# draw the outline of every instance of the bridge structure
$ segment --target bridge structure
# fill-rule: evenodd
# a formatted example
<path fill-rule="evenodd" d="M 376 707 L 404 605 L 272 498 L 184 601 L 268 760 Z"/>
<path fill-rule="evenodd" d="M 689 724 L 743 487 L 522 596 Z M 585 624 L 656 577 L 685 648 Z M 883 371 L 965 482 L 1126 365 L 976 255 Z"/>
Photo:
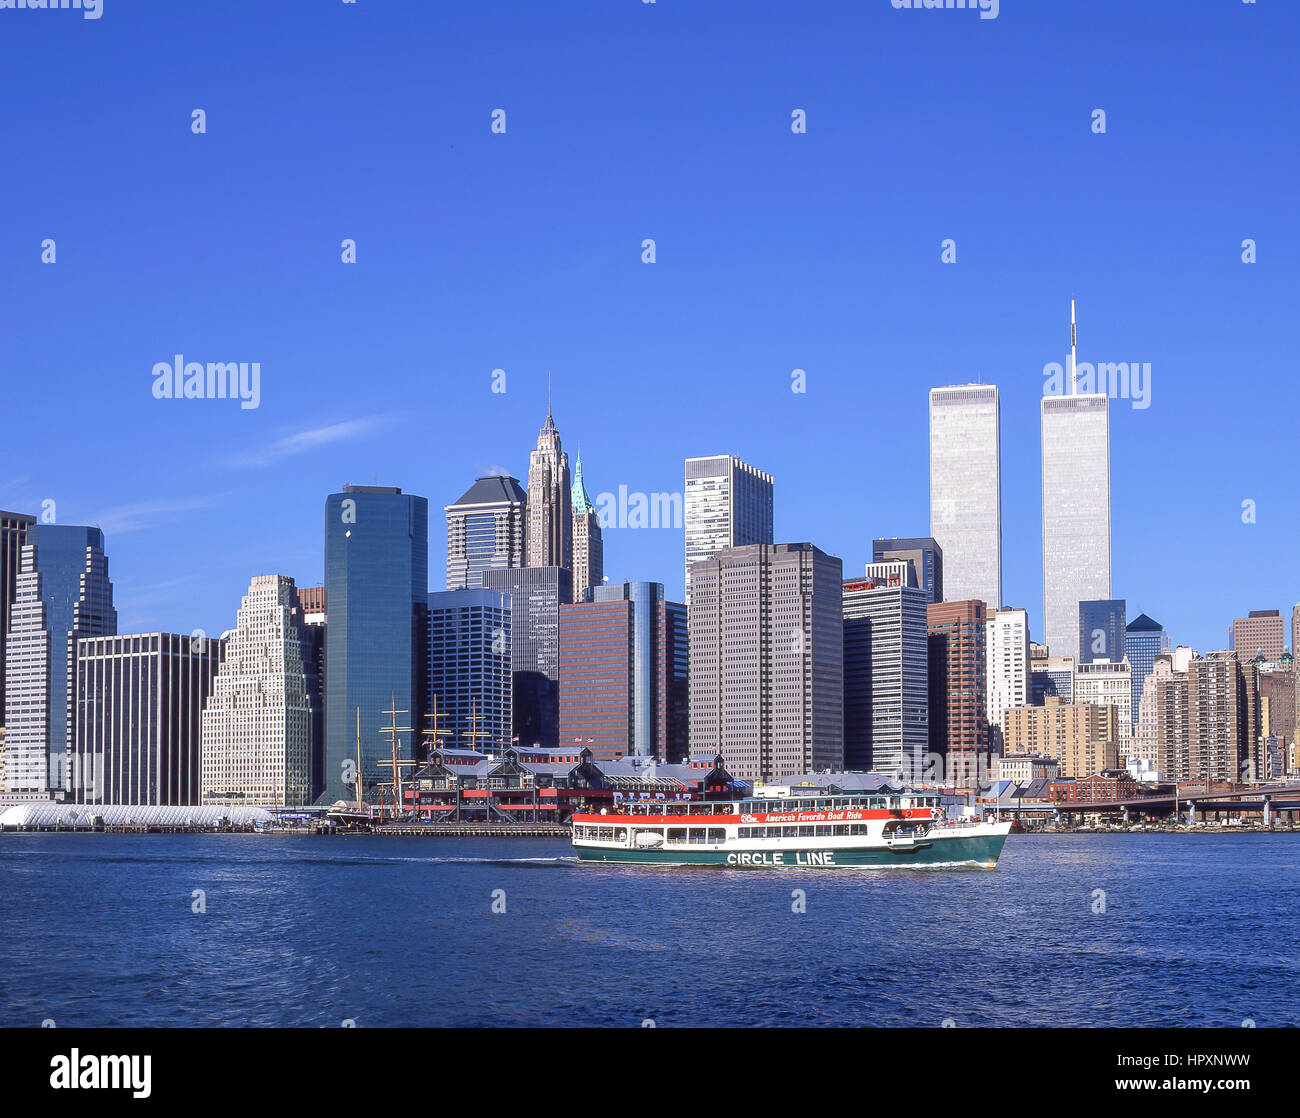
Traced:
<path fill-rule="evenodd" d="M 1190 821 L 1207 817 L 1212 813 L 1238 815 L 1258 812 L 1266 826 L 1276 821 L 1279 812 L 1290 812 L 1293 822 L 1300 814 L 1300 783 L 1261 786 L 1227 791 L 1219 790 L 1165 793 L 1099 801 L 1067 801 L 986 805 L 998 814 L 1015 816 L 1052 814 L 1065 818 L 1086 815 L 1106 815 L 1122 817 L 1125 822 L 1142 817 L 1163 817 L 1186 813 Z"/>

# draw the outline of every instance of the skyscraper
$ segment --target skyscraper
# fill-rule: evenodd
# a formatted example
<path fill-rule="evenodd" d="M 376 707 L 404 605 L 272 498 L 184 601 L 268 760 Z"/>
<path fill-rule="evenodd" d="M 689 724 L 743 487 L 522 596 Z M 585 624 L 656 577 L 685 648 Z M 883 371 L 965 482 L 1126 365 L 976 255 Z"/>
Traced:
<path fill-rule="evenodd" d="M 1285 634 L 1284 621 L 1279 610 L 1251 610 L 1246 618 L 1235 618 L 1229 629 L 1229 649 L 1236 652 L 1240 661 L 1249 662 L 1262 653 L 1264 660 L 1278 660 L 1285 650 Z"/>
<path fill-rule="evenodd" d="M 402 493 L 399 488 L 349 485 L 327 498 L 325 521 L 325 588 L 327 601 L 324 802 L 354 798 L 357 792 L 350 782 L 348 762 L 356 757 L 358 711 L 363 792 L 392 777 L 378 762 L 392 757 L 382 730 L 394 717 L 384 713 L 395 708 L 398 727 L 409 726 L 418 735 L 425 672 L 428 551 L 426 498 Z M 412 733 L 399 734 L 398 759 L 413 759 Z"/>
<path fill-rule="evenodd" d="M 1176 652 L 1158 654 L 1144 684 L 1135 738 L 1130 748 L 1130 759 L 1152 770 L 1158 778 L 1166 780 L 1182 780 L 1190 769 L 1188 744 L 1189 738 L 1189 709 L 1188 672 L 1193 655 L 1190 649 L 1180 648 Z"/>
<path fill-rule="evenodd" d="M 527 501 L 527 526 L 525 540 L 525 567 L 560 567 L 572 571 L 572 551 L 571 480 L 567 453 L 562 450 L 561 440 L 549 407 L 546 420 L 539 434 L 536 448 L 530 452 Z"/>
<path fill-rule="evenodd" d="M 600 586 L 604 579 L 603 556 L 603 539 L 597 511 L 584 485 L 580 452 L 576 464 L 572 489 L 572 511 L 573 601 L 580 603 L 586 601 L 591 588 Z"/>
<path fill-rule="evenodd" d="M 844 621 L 844 710 L 845 768 L 854 771 L 874 771 L 901 775 L 905 780 L 920 781 L 934 775 L 926 771 L 929 736 L 928 657 L 927 646 L 927 597 L 925 589 L 902 585 L 882 585 L 869 578 L 842 583 L 842 613 Z"/>
<path fill-rule="evenodd" d="M 984 601 L 975 599 L 938 603 L 927 607 L 931 751 L 944 757 L 946 782 L 968 786 L 984 783 L 990 775 L 987 702 L 987 616 Z"/>
<path fill-rule="evenodd" d="M 201 799 L 202 804 L 239 804 L 261 806 L 300 806 L 312 802 L 313 724 L 322 716 L 311 684 L 318 670 L 313 660 L 312 632 L 303 620 L 293 579 L 282 575 L 254 575 L 242 602 L 202 716 Z"/>
<path fill-rule="evenodd" d="M 84 637 L 115 634 L 117 622 L 102 533 L 98 528 L 37 523 L 27 529 L 27 542 L 23 545 L 6 650 L 5 792 L 42 799 L 62 792 L 67 786 L 72 733 L 70 719 L 75 692 L 77 642 Z"/>
<path fill-rule="evenodd" d="M 873 539 L 873 564 L 897 560 L 902 560 L 911 564 L 916 576 L 916 585 L 925 590 L 927 605 L 944 600 L 943 565 L 943 550 L 932 537 L 916 538 Z"/>
<path fill-rule="evenodd" d="M 1073 657 L 1030 657 L 1030 704 L 1043 706 L 1048 698 L 1055 698 L 1066 704 L 1073 702 L 1076 662 Z"/>
<path fill-rule="evenodd" d="M 5 676 L 5 648 L 16 587 L 16 579 L 20 566 L 22 545 L 26 542 L 28 529 L 36 523 L 35 517 L 25 514 L 0 511 L 0 744 L 3 743 Z"/>
<path fill-rule="evenodd" d="M 724 548 L 773 543 L 773 477 L 730 455 L 686 459 L 684 499 L 685 541 L 685 597 L 689 607 L 693 564 L 716 557 Z"/>
<path fill-rule="evenodd" d="M 623 755 L 653 757 L 666 762 L 680 762 L 688 753 L 688 650 L 685 606 L 666 601 L 662 583 L 632 582 L 595 587 L 593 601 L 560 607 L 560 742 L 588 745 L 598 760 Z"/>
<path fill-rule="evenodd" d="M 427 710 L 436 717 L 436 726 L 428 719 L 423 729 L 425 744 L 499 752 L 512 740 L 511 595 L 507 592 L 480 588 L 429 594 Z"/>
<path fill-rule="evenodd" d="M 1077 394 L 1076 337 L 1072 302 L 1070 369 L 1066 395 L 1045 395 L 1041 401 L 1042 481 L 1044 585 L 1044 639 L 1054 655 L 1079 658 L 1079 602 L 1111 598 L 1109 430 L 1109 398 L 1104 394 Z"/>
<path fill-rule="evenodd" d="M 550 566 L 515 570 L 495 569 L 484 572 L 484 589 L 508 593 L 510 600 L 511 617 L 512 725 L 520 745 L 554 748 L 558 743 L 559 629 L 560 605 L 572 601 L 571 573 L 565 568 Z"/>
<path fill-rule="evenodd" d="M 990 615 L 987 625 L 987 713 L 990 737 L 990 752 L 999 755 L 1003 752 L 1004 715 L 1008 709 L 1029 705 L 1030 692 L 1029 628 L 1027 611 L 1020 609 L 1000 609 Z"/>
<path fill-rule="evenodd" d="M 1074 702 L 1116 707 L 1118 721 L 1118 737 L 1116 741 L 1121 756 L 1128 756 L 1132 740 L 1133 726 L 1132 709 L 1132 668 L 1127 658 L 1116 661 L 1097 659 L 1077 664 L 1074 685 Z"/>
<path fill-rule="evenodd" d="M 1259 711 L 1257 677 L 1253 664 L 1239 662 L 1234 652 L 1222 651 L 1191 660 L 1187 673 L 1188 714 L 1187 719 L 1187 753 L 1162 775 L 1167 779 L 1223 781 L 1255 780 L 1266 771 L 1258 752 Z"/>
<path fill-rule="evenodd" d="M 445 507 L 447 535 L 446 587 L 448 591 L 480 588 L 482 571 L 491 568 L 517 568 L 524 566 L 525 517 L 526 495 L 516 478 L 501 475 L 479 477 L 468 491 L 453 504 Z"/>
<path fill-rule="evenodd" d="M 151 633 L 83 638 L 77 642 L 74 726 L 73 738 L 76 762 L 71 768 L 71 795 L 78 803 L 165 806 L 196 806 L 201 804 L 202 707 L 210 695 L 223 653 L 222 641 L 196 635 Z"/>
<path fill-rule="evenodd" d="M 1122 599 L 1080 600 L 1079 607 L 1079 663 L 1084 664 L 1100 659 L 1118 661 L 1124 658 L 1126 651 L 1126 601 Z"/>
<path fill-rule="evenodd" d="M 808 543 L 730 547 L 692 567 L 693 595 L 689 613 L 690 671 L 690 745 L 692 753 L 722 752 L 728 771 L 743 780 L 762 780 L 820 769 L 840 770 L 844 765 L 843 680 L 842 562 Z"/>
<path fill-rule="evenodd" d="M 324 793 L 325 752 L 324 747 L 325 721 L 325 703 L 327 604 L 324 586 L 294 587 L 294 618 L 303 637 L 307 690 L 312 709 L 311 774 L 310 802 L 316 802 Z"/>
<path fill-rule="evenodd" d="M 979 600 L 992 609 L 1001 605 L 1002 584 L 1001 551 L 1000 417 L 998 389 L 992 385 L 971 384 L 930 389 L 929 398 L 930 432 L 930 535 L 942 549 L 942 596 L 944 600 Z"/>
<path fill-rule="evenodd" d="M 1134 726 L 1138 724 L 1141 707 L 1141 699 L 1147 677 L 1154 669 L 1155 657 L 1169 651 L 1169 640 L 1162 626 L 1143 612 L 1125 627 L 1125 651 L 1132 665 L 1133 689 L 1131 706 Z"/>

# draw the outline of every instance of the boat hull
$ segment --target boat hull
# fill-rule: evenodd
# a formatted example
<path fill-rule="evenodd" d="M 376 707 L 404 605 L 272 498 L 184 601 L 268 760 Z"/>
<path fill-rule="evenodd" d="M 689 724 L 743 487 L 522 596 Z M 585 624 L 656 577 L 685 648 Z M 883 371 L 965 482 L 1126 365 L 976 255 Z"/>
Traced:
<path fill-rule="evenodd" d="M 653 848 L 637 849 L 575 845 L 576 855 L 581 861 L 647 865 L 714 866 L 729 868 L 758 868 L 795 869 L 864 867 L 869 868 L 902 868 L 941 865 L 973 865 L 988 869 L 996 866 L 1007 832 L 999 826 L 997 832 L 957 837 L 933 838 L 910 848 L 873 846 L 854 848 L 788 849 L 782 850 L 745 846 L 693 850 Z"/>

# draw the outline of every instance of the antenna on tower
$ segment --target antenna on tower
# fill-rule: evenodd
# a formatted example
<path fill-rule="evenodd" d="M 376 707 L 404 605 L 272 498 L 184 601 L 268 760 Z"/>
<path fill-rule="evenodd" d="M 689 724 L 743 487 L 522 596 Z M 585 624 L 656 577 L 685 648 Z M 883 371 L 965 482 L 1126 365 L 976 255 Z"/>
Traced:
<path fill-rule="evenodd" d="M 1077 346 L 1077 332 L 1075 312 L 1075 301 L 1072 297 L 1071 305 L 1070 344 L 1071 348 L 1070 359 L 1070 395 L 1077 395 L 1077 373 L 1076 368 Z"/>

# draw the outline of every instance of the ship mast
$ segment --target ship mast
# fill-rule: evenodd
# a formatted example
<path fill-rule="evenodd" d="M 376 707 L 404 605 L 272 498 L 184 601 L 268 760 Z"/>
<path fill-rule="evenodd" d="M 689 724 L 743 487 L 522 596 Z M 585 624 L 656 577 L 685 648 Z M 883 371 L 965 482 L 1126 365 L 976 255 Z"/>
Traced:
<path fill-rule="evenodd" d="M 357 796 L 357 807 L 359 813 L 363 810 L 362 799 L 361 741 L 360 737 L 359 710 L 359 705 L 356 709 L 356 768 L 355 789 Z"/>
<path fill-rule="evenodd" d="M 381 732 L 387 736 L 390 746 L 391 760 L 379 762 L 380 766 L 390 768 L 392 777 L 391 781 L 381 783 L 381 787 L 393 787 L 393 809 L 395 817 L 402 807 L 402 791 L 401 770 L 402 766 L 413 767 L 419 763 L 414 760 L 398 760 L 398 733 L 412 732 L 410 727 L 398 727 L 396 715 L 408 712 L 395 707 L 395 691 L 391 696 L 392 708 L 388 711 L 382 712 L 390 715 L 391 721 L 389 727 L 383 727 Z"/>

